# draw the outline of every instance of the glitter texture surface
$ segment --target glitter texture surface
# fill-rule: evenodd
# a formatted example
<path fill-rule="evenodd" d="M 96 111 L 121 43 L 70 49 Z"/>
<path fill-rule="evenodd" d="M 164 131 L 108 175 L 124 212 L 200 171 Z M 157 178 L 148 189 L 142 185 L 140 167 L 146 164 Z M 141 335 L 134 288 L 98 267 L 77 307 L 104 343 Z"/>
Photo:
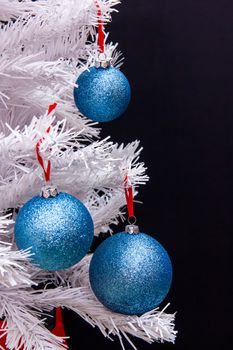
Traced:
<path fill-rule="evenodd" d="M 16 219 L 15 228 L 15 238 L 16 244 L 19 249 L 24 249 L 31 248 L 31 252 L 35 254 L 31 257 L 31 262 L 44 269 L 53 270 L 65 269 L 77 263 L 85 256 L 91 245 L 94 233 L 93 221 L 86 207 L 75 197 L 66 193 L 61 192 L 55 197 L 44 198 L 39 196 L 34 197 L 27 202 L 21 209 Z"/>
<path fill-rule="evenodd" d="M 142 314 L 157 307 L 164 299 L 169 291 L 172 279 L 172 267 L 170 259 L 166 251 L 161 244 L 152 237 L 144 233 L 132 234 L 122 232 L 107 238 L 96 250 L 91 261 L 89 274 L 91 287 L 96 296 L 103 305 L 115 312 L 126 314 Z"/>
<path fill-rule="evenodd" d="M 95 121 L 103 122 L 107 122 L 117 118 L 127 109 L 131 96 L 131 90 L 129 82 L 123 73 L 119 70 L 111 66 L 107 68 L 98 68 L 92 67 L 88 70 L 84 71 L 79 77 L 75 83 L 78 84 L 78 88 L 74 88 L 74 96 L 75 104 L 83 115 Z"/>

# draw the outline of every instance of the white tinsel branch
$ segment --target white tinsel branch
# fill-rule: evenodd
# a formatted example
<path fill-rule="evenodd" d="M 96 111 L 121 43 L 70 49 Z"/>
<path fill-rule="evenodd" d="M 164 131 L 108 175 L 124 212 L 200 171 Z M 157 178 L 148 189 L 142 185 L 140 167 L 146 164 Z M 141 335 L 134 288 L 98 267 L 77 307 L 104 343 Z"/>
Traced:
<path fill-rule="evenodd" d="M 25 14 L 29 14 L 30 13 L 32 14 L 41 7 L 46 5 L 45 1 L 40 1 L 40 5 L 39 6 L 37 2 L 23 1 L 22 2 L 11 0 L 0 0 L 0 20 L 3 21 L 11 21 L 11 20 L 19 17 L 20 16 L 25 16 Z"/>
<path fill-rule="evenodd" d="M 94 34 L 94 26 L 98 25 L 98 19 L 105 23 L 110 21 L 110 15 L 112 11 L 117 11 L 113 8 L 120 2 L 116 0 L 98 0 L 98 4 L 101 10 L 101 17 L 97 13 L 96 1 L 92 0 L 53 0 L 36 2 L 31 2 L 31 0 L 22 1 L 24 2 L 13 1 L 14 6 L 21 11 L 22 15 L 14 22 L 10 22 L 4 26 L 1 35 L 1 43 L 0 52 L 10 57 L 14 52 L 14 56 L 18 54 L 22 56 L 43 51 L 46 56 L 50 56 L 49 52 L 56 46 L 62 48 L 61 44 L 66 45 L 68 42 L 70 48 L 74 49 L 78 41 L 80 46 L 84 47 L 90 34 Z M 12 3 L 10 0 L 6 1 L 1 0 L 0 5 L 3 5 L 0 10 L 0 20 L 1 18 L 1 12 L 6 13 Z M 57 53 L 57 57 L 64 56 Z"/>
<path fill-rule="evenodd" d="M 138 140 L 125 146 L 115 144 L 107 139 L 90 143 L 85 147 L 78 141 L 82 141 L 82 132 L 66 128 L 66 120 L 54 122 L 54 117 L 45 115 L 39 118 L 34 117 L 29 126 L 25 126 L 23 130 L 10 128 L 11 132 L 8 136 L 0 137 L 0 196 L 4 199 L 0 203 L 0 210 L 17 207 L 33 196 L 38 194 L 43 184 L 43 174 L 36 157 L 35 146 L 39 139 L 44 138 L 41 147 L 41 153 L 45 159 L 50 158 L 52 162 L 52 180 L 58 187 L 60 191 L 66 191 L 82 200 L 89 209 L 93 217 L 95 225 L 95 233 L 109 230 L 109 224 L 118 222 L 118 217 L 122 214 L 121 209 L 125 204 L 123 184 L 126 173 L 133 187 L 144 183 L 149 179 L 145 174 L 145 165 L 139 162 L 138 158 L 141 151 Z M 52 122 L 54 124 L 48 134 L 44 132 Z"/>
<path fill-rule="evenodd" d="M 83 70 L 93 64 L 97 50 L 97 46 L 95 38 L 96 32 L 95 27 L 98 21 L 96 4 L 95 0 L 59 0 L 41 1 L 35 3 L 30 0 L 19 4 L 32 7 L 33 11 L 27 11 L 15 21 L 9 23 L 0 30 L 1 35 L 0 56 L 0 103 L 1 123 L 0 128 L 5 134 L 5 121 L 13 127 L 28 123 L 32 115 L 39 115 L 46 109 L 49 104 L 55 100 L 59 105 L 57 114 L 60 119 L 66 118 L 68 124 L 74 126 L 79 130 L 84 128 L 83 133 L 86 137 L 97 136 L 99 131 L 90 127 L 93 123 L 80 116 L 78 111 L 74 104 L 73 91 L 76 79 Z M 114 0 L 98 0 L 101 10 L 101 19 L 105 22 L 110 20 L 110 15 L 118 1 Z M 116 46 L 111 43 L 105 46 L 107 56 L 113 56 L 113 64 L 119 66 L 116 62 L 120 56 L 116 51 Z M 8 0 L 9 6 L 12 1 Z"/>
<path fill-rule="evenodd" d="M 4 237 L 8 235 L 8 230 L 9 226 L 13 224 L 13 220 L 9 219 L 10 215 L 9 213 L 8 215 L 0 216 L 0 275 L 0 285 L 7 287 L 12 287 L 18 285 L 22 286 L 23 285 L 29 285 L 36 284 L 30 279 L 30 275 L 28 272 L 25 264 L 30 255 L 29 251 L 12 251 L 12 244 L 5 242 L 1 241 Z"/>
<path fill-rule="evenodd" d="M 0 241 L 0 284 L 6 287 L 18 285 L 31 285 L 35 284 L 31 281 L 29 273 L 26 271 L 26 267 L 23 264 L 31 255 L 29 251 L 12 251 L 11 245 Z"/>
<path fill-rule="evenodd" d="M 128 335 L 137 337 L 149 343 L 156 341 L 162 342 L 166 341 L 170 342 L 174 342 L 177 333 L 174 329 L 174 322 L 175 314 L 168 314 L 164 312 L 167 307 L 161 310 L 157 308 L 140 316 L 130 316 L 114 313 L 107 309 L 97 300 L 90 287 L 88 271 L 91 255 L 85 257 L 81 262 L 71 269 L 60 272 L 60 280 L 65 280 L 69 287 L 58 287 L 54 289 L 39 291 L 27 291 L 17 290 L 17 295 L 14 288 L 1 289 L 2 300 L 7 300 L 7 305 L 13 302 L 21 312 L 18 312 L 18 323 L 22 313 L 31 314 L 31 308 L 34 313 L 39 310 L 49 310 L 53 307 L 63 306 L 72 310 L 78 314 L 93 326 L 97 326 L 104 336 L 111 338 L 111 335 L 117 335 L 124 350 L 123 337 L 136 349 Z M 19 339 L 20 335 L 24 332 L 24 323 L 22 323 L 20 331 L 14 329 L 15 339 Z M 12 311 L 8 309 L 4 314 L 8 320 Z M 42 278 L 53 279 L 53 275 L 49 273 Z M 11 337 L 11 329 L 8 329 L 8 336 Z M 4 311 L 6 307 L 6 301 L 3 306 Z M 41 274 L 46 274 L 43 270 Z"/>
<path fill-rule="evenodd" d="M 5 234 L 8 230 L 9 225 L 13 224 L 13 220 L 11 219 L 11 215 L 9 214 L 5 214 L 7 215 L 0 215 L 0 235 L 1 235 Z"/>
<path fill-rule="evenodd" d="M 65 346 L 63 342 L 63 339 L 52 334 L 43 324 L 43 320 L 39 319 L 39 312 L 35 309 L 36 305 L 30 305 L 31 309 L 27 305 L 27 296 L 24 298 L 22 292 L 18 296 L 25 300 L 21 301 L 17 300 L 18 291 L 16 290 L 11 297 L 6 294 L 2 293 L 0 307 L 0 315 L 5 316 L 5 321 L 2 327 L 2 335 L 6 333 L 6 346 L 11 350 L 20 349 L 22 345 L 25 350 L 30 350 L 34 349 L 39 350 L 64 350 Z"/>

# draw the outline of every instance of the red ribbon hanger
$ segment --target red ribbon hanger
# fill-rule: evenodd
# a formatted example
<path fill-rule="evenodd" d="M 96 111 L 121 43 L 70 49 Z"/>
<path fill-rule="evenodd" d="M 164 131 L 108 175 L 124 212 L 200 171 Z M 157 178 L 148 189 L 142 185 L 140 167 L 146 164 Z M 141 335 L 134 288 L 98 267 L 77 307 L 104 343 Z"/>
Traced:
<path fill-rule="evenodd" d="M 100 19 L 102 14 L 100 6 L 98 2 L 98 0 L 95 0 L 96 5 L 97 9 L 98 25 L 98 48 L 100 53 L 104 53 L 105 50 L 104 47 L 105 36 L 103 23 L 101 19 Z"/>
<path fill-rule="evenodd" d="M 42 168 L 44 172 L 44 177 L 46 182 L 50 182 L 51 170 L 51 161 L 49 160 L 48 159 L 47 166 L 45 169 L 44 161 L 40 153 L 40 146 L 43 141 L 45 138 L 43 137 L 37 142 L 36 147 L 36 152 L 38 161 Z M 48 115 L 56 108 L 57 104 L 56 102 L 48 106 L 47 116 Z M 49 126 L 46 131 L 46 133 L 48 133 L 50 132 L 51 126 Z"/>
<path fill-rule="evenodd" d="M 128 213 L 128 218 L 135 218 L 134 214 L 134 210 L 133 193 L 133 189 L 132 185 L 129 185 L 128 180 L 128 176 L 126 175 L 124 179 L 124 187 L 126 200 Z"/>

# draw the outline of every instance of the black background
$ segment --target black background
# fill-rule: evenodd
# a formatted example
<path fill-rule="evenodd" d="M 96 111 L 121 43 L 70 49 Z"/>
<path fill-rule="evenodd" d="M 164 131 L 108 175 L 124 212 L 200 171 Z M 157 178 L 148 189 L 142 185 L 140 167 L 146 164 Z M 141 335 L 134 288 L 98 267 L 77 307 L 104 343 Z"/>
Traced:
<path fill-rule="evenodd" d="M 144 342 L 135 340 L 138 349 L 187 349 L 228 349 L 232 347 L 232 310 L 231 306 L 232 288 L 232 263 L 230 259 L 232 240 L 232 195 L 233 97 L 233 0 L 125 0 L 118 8 L 120 13 L 113 15 L 113 22 L 106 28 L 111 33 L 110 40 L 117 41 L 126 58 L 122 70 L 131 81 L 133 97 L 126 114 L 117 120 L 107 124 L 101 124 L 103 137 L 111 135 L 114 142 L 125 143 L 138 139 L 144 148 L 141 158 L 148 167 L 149 183 L 141 189 L 138 199 L 143 200 L 143 205 L 136 205 L 136 212 L 141 229 L 155 236 L 165 247 L 169 253 L 173 262 L 174 276 L 172 287 L 162 306 L 171 301 L 168 312 L 177 311 L 176 328 L 179 331 L 175 346 L 169 343 L 148 345 Z M 94 329 L 71 312 L 65 311 L 65 322 L 67 334 L 71 336 L 70 350 L 103 349 L 121 349 L 118 340 L 111 342 L 103 337 L 98 329 Z M 113 231 L 120 232 L 117 226 Z M 126 349 L 132 348 L 126 344 Z"/>

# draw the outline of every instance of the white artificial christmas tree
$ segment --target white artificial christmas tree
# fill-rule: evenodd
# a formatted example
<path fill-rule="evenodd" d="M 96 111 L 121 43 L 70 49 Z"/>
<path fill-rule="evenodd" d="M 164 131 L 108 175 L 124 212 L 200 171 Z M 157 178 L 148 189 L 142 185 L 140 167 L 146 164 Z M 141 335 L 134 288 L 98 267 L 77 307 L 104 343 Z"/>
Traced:
<path fill-rule="evenodd" d="M 126 173 L 133 187 L 143 184 L 148 180 L 143 163 L 139 162 L 140 149 L 138 140 L 125 146 L 115 144 L 108 138 L 103 140 L 99 139 L 99 126 L 79 113 L 74 103 L 73 90 L 77 77 L 86 69 L 94 64 L 98 50 L 96 37 L 98 21 L 105 23 L 111 20 L 111 15 L 119 1 L 115 0 L 98 0 L 102 15 L 97 15 L 97 0 L 49 0 L 34 1 L 0 0 L 0 197 L 0 317 L 5 321 L 0 336 L 6 333 L 7 337 L 6 345 L 11 350 L 19 348 L 22 343 L 25 350 L 35 350 L 46 349 L 57 350 L 65 348 L 62 339 L 50 333 L 46 328 L 40 314 L 59 306 L 73 310 L 93 326 L 98 326 L 104 336 L 118 335 L 123 348 L 122 338 L 126 338 L 135 349 L 128 335 L 136 336 L 150 343 L 154 341 L 167 341 L 174 342 L 176 333 L 174 329 L 174 314 L 167 314 L 162 310 L 156 309 L 141 316 L 130 316 L 114 313 L 106 309 L 96 298 L 89 285 L 88 270 L 90 255 L 86 256 L 80 263 L 66 270 L 53 272 L 40 269 L 29 263 L 30 251 L 18 251 L 14 241 L 14 223 L 17 209 L 29 199 L 39 193 L 44 183 L 42 170 L 37 160 L 35 149 L 38 140 L 43 138 L 40 149 L 41 155 L 51 160 L 53 181 L 61 191 L 67 192 L 80 199 L 90 211 L 95 225 L 95 235 L 112 230 L 109 225 L 117 223 L 124 218 L 125 206 L 124 187 L 123 180 Z M 106 56 L 112 57 L 113 65 L 119 69 L 122 62 L 116 45 L 112 43 L 106 44 Z M 54 283 L 56 288 L 35 290 L 33 286 L 49 281 Z M 56 112 L 48 116 L 47 109 L 55 100 L 57 104 Z M 50 133 L 45 133 L 50 125 Z"/>

